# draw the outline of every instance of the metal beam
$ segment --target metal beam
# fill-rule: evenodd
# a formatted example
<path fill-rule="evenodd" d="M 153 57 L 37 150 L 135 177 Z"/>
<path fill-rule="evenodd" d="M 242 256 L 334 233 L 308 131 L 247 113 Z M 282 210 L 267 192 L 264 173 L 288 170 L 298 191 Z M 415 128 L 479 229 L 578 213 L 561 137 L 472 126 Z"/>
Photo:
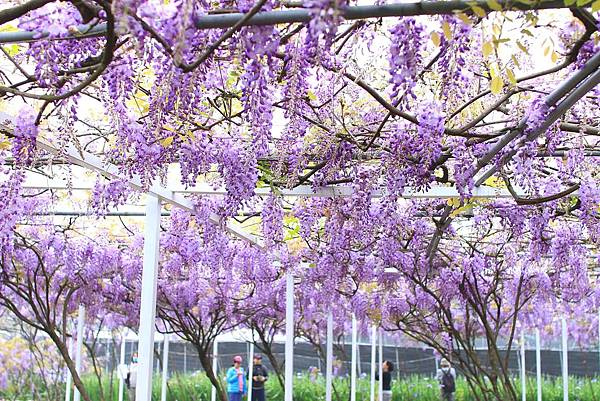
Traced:
<path fill-rule="evenodd" d="M 459 0 L 441 1 L 426 1 L 377 5 L 355 6 L 347 7 L 340 10 L 341 16 L 347 20 L 355 20 L 375 18 L 424 15 L 436 15 L 453 14 L 457 12 L 470 12 L 474 6 L 489 12 L 493 11 L 486 1 L 465 1 Z M 293 9 L 262 12 L 251 17 L 244 25 L 272 25 L 288 23 L 306 23 L 312 19 L 309 9 Z M 200 29 L 230 28 L 245 16 L 241 13 L 223 14 L 203 15 L 195 19 L 195 26 Z M 499 0 L 499 4 L 503 9 L 512 10 L 523 10 L 568 8 L 563 0 L 540 1 L 530 5 L 523 2 L 515 2 Z M 0 43 L 12 43 L 38 40 L 48 36 L 48 32 L 39 32 L 20 31 L 16 32 L 0 32 Z M 87 24 L 76 27 L 82 35 L 68 37 L 73 38 L 96 36 L 102 36 L 106 30 L 106 24 L 100 24 L 93 26 Z M 66 38 L 57 38 L 58 41 Z"/>
<path fill-rule="evenodd" d="M 335 185 L 323 187 L 316 189 L 308 185 L 303 185 L 290 189 L 278 189 L 277 194 L 287 197 L 351 197 L 355 190 L 349 185 Z M 187 204 L 181 205 L 188 200 L 181 197 L 180 194 L 215 195 L 225 195 L 229 192 L 225 187 L 215 188 L 208 184 L 200 184 L 194 187 L 187 187 L 177 184 L 166 188 L 161 187 L 163 193 L 171 194 L 173 201 L 169 202 L 170 198 L 163 198 L 163 201 L 188 209 Z M 50 189 L 55 190 L 76 190 L 89 191 L 93 189 L 93 183 L 78 183 L 70 184 L 66 181 L 58 179 L 40 179 L 28 178 L 22 187 L 27 189 L 38 190 Z M 420 190 L 410 187 L 406 188 L 401 198 L 408 199 L 432 199 L 439 198 L 444 199 L 461 197 L 456 187 L 446 186 L 434 186 L 426 190 Z M 471 198 L 513 198 L 508 189 L 483 186 L 472 188 Z M 254 194 L 260 196 L 267 196 L 273 193 L 270 187 L 255 188 Z M 371 198 L 380 198 L 386 195 L 386 190 L 376 190 L 371 193 Z M 525 196 L 525 192 L 516 187 L 516 191 L 519 196 Z"/>

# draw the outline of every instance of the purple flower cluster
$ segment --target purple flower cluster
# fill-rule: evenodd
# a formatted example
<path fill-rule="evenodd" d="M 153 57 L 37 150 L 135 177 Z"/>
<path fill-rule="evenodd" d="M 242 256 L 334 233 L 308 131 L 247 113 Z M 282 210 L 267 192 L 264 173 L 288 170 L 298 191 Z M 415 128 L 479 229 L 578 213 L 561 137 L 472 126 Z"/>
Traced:
<path fill-rule="evenodd" d="M 19 112 L 15 119 L 14 137 L 12 147 L 12 154 L 18 164 L 25 165 L 31 164 L 33 160 L 36 148 L 36 141 L 38 133 L 38 128 L 35 123 L 37 115 L 34 109 L 29 106 L 24 106 Z"/>
<path fill-rule="evenodd" d="M 391 38 L 389 69 L 391 77 L 390 82 L 392 85 L 391 99 L 397 99 L 402 93 L 402 96 L 415 99 L 416 97 L 413 90 L 416 85 L 416 80 L 419 66 L 422 62 L 422 51 L 425 42 L 423 26 L 413 18 L 404 18 L 390 30 Z"/>

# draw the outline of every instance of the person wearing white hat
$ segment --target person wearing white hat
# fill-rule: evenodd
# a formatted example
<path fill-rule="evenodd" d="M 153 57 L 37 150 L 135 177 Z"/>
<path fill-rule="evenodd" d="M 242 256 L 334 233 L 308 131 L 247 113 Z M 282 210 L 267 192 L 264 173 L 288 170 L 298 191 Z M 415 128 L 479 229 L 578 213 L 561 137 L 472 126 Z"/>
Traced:
<path fill-rule="evenodd" d="M 456 381 L 456 373 L 454 368 L 452 368 L 448 360 L 442 359 L 440 363 L 440 369 L 437 370 L 436 378 L 440 385 L 441 401 L 454 401 L 455 399 L 454 394 L 456 390 L 455 379 Z"/>

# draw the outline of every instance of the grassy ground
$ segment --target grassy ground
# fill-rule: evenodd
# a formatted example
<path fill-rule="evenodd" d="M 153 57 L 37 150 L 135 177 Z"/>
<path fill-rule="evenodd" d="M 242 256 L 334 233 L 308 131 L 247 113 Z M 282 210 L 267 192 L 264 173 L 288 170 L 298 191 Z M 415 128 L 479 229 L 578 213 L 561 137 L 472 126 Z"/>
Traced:
<path fill-rule="evenodd" d="M 169 381 L 167 396 L 168 401 L 210 401 L 211 385 L 204 375 L 189 376 L 175 375 Z M 437 384 L 433 379 L 413 376 L 393 382 L 393 401 L 436 401 L 440 399 Z M 297 376 L 294 382 L 294 401 L 323 401 L 325 397 L 325 389 L 324 380 L 321 376 L 314 381 L 307 376 Z M 569 387 L 570 401 L 600 401 L 600 383 L 595 379 L 571 378 Z M 560 379 L 545 378 L 543 382 L 543 401 L 562 401 L 563 397 L 562 383 Z M 283 401 L 283 392 L 276 380 L 271 380 L 266 384 L 267 401 Z M 335 379 L 334 384 L 336 390 L 337 398 L 334 393 L 334 400 L 345 401 L 349 399 L 349 384 L 347 379 Z M 358 381 L 357 392 L 357 401 L 368 401 L 370 392 L 369 388 L 370 382 L 368 378 L 363 378 Z M 465 382 L 459 378 L 457 382 L 456 401 L 472 401 L 473 399 Z M 87 376 L 86 385 L 94 401 L 100 401 L 97 381 L 93 378 Z M 536 386 L 535 379 L 529 378 L 527 384 L 527 400 L 536 401 Z M 110 398 L 108 388 L 108 382 L 104 382 L 105 392 L 105 401 L 117 401 L 117 381 Z M 153 399 L 160 400 L 160 380 L 158 376 L 154 382 Z M 520 382 L 516 381 L 516 388 L 520 391 Z"/>

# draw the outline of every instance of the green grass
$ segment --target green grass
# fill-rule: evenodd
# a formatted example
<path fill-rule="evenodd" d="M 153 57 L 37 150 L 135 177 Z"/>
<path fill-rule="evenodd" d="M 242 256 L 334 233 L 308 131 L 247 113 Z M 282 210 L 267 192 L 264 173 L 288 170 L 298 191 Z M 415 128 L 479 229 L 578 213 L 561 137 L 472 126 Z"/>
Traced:
<path fill-rule="evenodd" d="M 210 401 L 211 386 L 207 378 L 202 374 L 195 375 L 175 375 L 170 377 L 167 395 L 167 401 Z M 439 392 L 437 384 L 434 379 L 425 377 L 412 376 L 393 382 L 393 401 L 439 401 Z M 313 381 L 306 375 L 295 377 L 294 386 L 294 401 L 323 401 L 325 397 L 325 382 L 322 376 Z M 569 386 L 569 400 L 574 401 L 600 401 L 600 381 L 595 379 L 571 378 Z M 543 401 L 562 401 L 563 394 L 561 378 L 543 378 Z M 334 401 L 347 401 L 349 397 L 349 379 L 337 378 L 333 381 L 335 388 Z M 272 378 L 266 385 L 267 401 L 284 401 L 283 392 L 276 379 Z M 86 376 L 83 381 L 93 401 L 100 401 L 99 384 L 94 376 Z M 357 401 L 369 401 L 370 387 L 369 377 L 359 379 L 357 386 Z M 457 381 L 456 401 L 475 401 L 465 382 L 460 377 Z M 102 383 L 105 401 L 118 401 L 118 380 L 114 380 L 111 393 L 108 377 Z M 536 384 L 534 378 L 528 378 L 527 385 L 527 400 L 536 401 Z M 160 400 L 160 377 L 156 376 L 153 385 L 153 400 Z M 515 380 L 515 387 L 519 393 L 521 386 L 519 380 Z M 29 400 L 28 394 L 23 394 L 18 400 Z M 4 396 L 0 390 L 0 400 Z M 127 395 L 123 399 L 127 401 Z"/>

